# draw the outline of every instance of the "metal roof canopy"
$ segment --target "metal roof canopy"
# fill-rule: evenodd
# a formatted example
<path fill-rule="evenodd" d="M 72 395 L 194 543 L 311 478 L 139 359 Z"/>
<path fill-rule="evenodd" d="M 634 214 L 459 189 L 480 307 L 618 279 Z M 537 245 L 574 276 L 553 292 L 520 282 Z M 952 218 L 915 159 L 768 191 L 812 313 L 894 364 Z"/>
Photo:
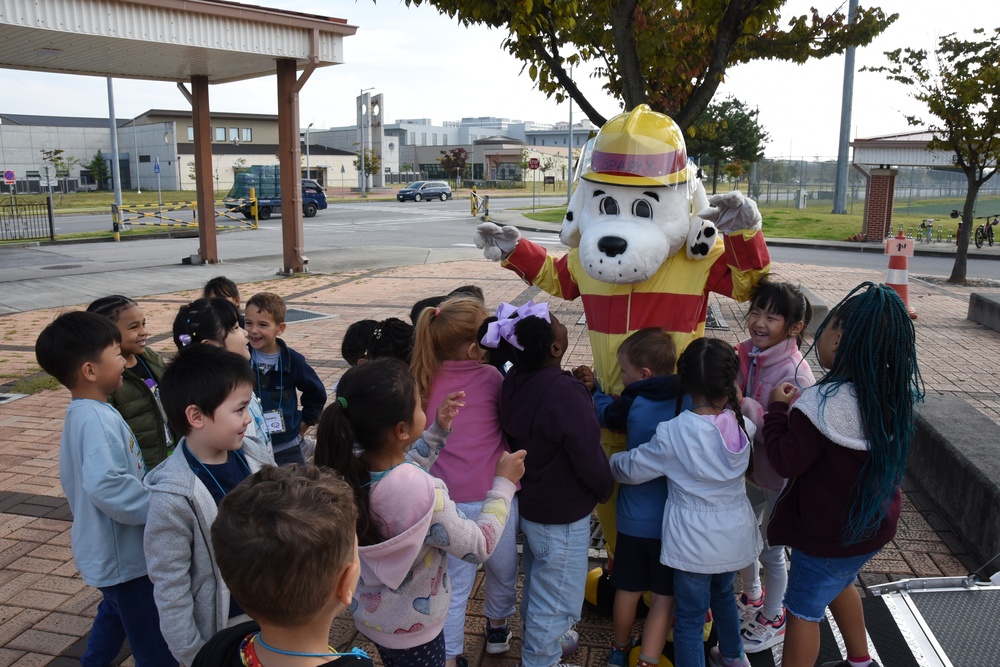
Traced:
<path fill-rule="evenodd" d="M 0 67 L 71 74 L 181 82 L 189 82 L 193 76 L 206 76 L 212 85 L 275 74 L 276 59 L 294 59 L 300 69 L 308 65 L 317 67 L 343 63 L 343 38 L 357 32 L 346 20 L 240 4 L 223 0 L 0 0 Z"/>
<path fill-rule="evenodd" d="M 284 245 L 285 272 L 305 271 L 299 177 L 298 92 L 315 68 L 343 63 L 343 37 L 355 34 L 357 29 L 341 19 L 240 4 L 224 0 L 0 0 L 0 67 L 44 72 L 176 82 L 193 105 L 199 209 L 214 210 L 210 173 L 211 151 L 207 85 L 278 74 L 279 164 L 288 168 L 282 169 L 282 194 L 287 199 L 282 220 Z M 211 263 L 218 262 L 213 216 L 200 216 L 201 259 Z M 182 85 L 191 82 L 191 91 Z"/>
<path fill-rule="evenodd" d="M 899 166 L 950 168 L 956 167 L 955 156 L 951 151 L 934 150 L 927 148 L 935 133 L 926 130 L 852 140 L 849 145 L 854 149 L 853 161 L 856 165 L 901 167 Z"/>

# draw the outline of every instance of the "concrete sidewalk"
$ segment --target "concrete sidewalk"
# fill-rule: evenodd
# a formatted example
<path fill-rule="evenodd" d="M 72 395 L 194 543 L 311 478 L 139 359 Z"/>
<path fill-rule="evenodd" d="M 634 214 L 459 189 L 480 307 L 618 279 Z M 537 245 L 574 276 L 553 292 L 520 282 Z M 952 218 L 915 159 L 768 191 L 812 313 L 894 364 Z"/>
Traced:
<path fill-rule="evenodd" d="M 0 661 L 2 665 L 76 665 L 101 594 L 82 583 L 73 566 L 69 546 L 70 516 L 58 481 L 58 444 L 69 393 L 59 388 L 0 403 Z M 285 337 L 291 346 L 304 353 L 329 388 L 347 367 L 338 353 L 345 327 L 361 318 L 405 317 L 414 301 L 472 282 L 483 287 L 488 304 L 549 298 L 497 265 L 480 259 L 417 264 L 412 261 L 397 268 L 355 268 L 318 275 L 273 278 L 263 272 L 244 276 L 225 265 L 225 273 L 241 278 L 241 292 L 247 296 L 264 289 L 280 293 L 292 307 L 321 314 L 325 318 L 289 324 Z M 1000 425 L 1000 356 L 995 354 L 1000 334 L 964 319 L 971 288 L 934 285 L 911 279 L 909 300 L 917 310 L 918 355 L 928 392 L 952 393 Z M 965 547 L 919 490 L 908 485 L 898 536 L 860 575 L 864 585 L 913 576 L 963 575 L 982 564 L 970 562 Z M 37 371 L 32 348 L 38 332 L 62 307 L 0 315 L 0 361 L 4 378 L 27 376 Z M 831 306 L 862 280 L 882 281 L 885 272 L 783 264 L 774 267 L 784 280 L 803 283 Z M 170 353 L 169 328 L 178 306 L 200 295 L 194 284 L 183 291 L 171 291 L 140 299 L 156 350 Z M 484 655 L 481 583 L 476 586 L 469 608 L 466 654 L 472 666 L 505 667 L 516 665 L 519 647 L 517 638 L 509 655 L 497 657 Z M 604 666 L 611 635 L 610 620 L 587 612 L 579 626 L 582 648 L 567 660 L 578 665 Z M 569 325 L 570 349 L 564 364 L 567 368 L 592 361 L 580 303 L 553 300 L 554 312 Z M 713 297 L 712 304 L 728 328 L 708 332 L 735 344 L 744 337 L 742 307 L 728 299 Z M 355 643 L 374 653 L 345 616 L 334 625 L 333 642 L 338 645 Z M 83 305 L 92 298 L 88 291 L 100 288 L 100 294 L 121 290 L 120 285 L 93 280 L 94 285 L 60 306 Z M 39 287 L 30 281 L 17 286 L 29 297 Z M 172 276 L 157 270 L 149 272 L 167 286 Z"/>

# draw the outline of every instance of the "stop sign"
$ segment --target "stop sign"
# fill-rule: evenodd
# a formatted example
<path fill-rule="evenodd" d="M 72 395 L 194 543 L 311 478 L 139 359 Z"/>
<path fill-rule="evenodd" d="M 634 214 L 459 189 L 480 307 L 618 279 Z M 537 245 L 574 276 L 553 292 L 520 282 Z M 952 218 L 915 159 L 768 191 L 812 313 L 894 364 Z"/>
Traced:
<path fill-rule="evenodd" d="M 528 163 L 529 168 L 533 170 L 535 170 L 539 168 L 540 167 L 540 163 L 539 159 L 535 158 L 531 158 Z"/>

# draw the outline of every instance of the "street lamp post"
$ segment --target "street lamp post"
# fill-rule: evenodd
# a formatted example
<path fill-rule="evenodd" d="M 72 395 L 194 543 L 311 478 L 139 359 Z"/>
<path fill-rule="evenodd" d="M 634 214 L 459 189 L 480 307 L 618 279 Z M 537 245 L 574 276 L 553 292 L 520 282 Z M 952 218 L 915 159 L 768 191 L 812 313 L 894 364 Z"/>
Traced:
<path fill-rule="evenodd" d="M 310 161 L 310 156 L 309 133 L 311 128 L 313 127 L 314 123 L 311 122 L 307 127 L 305 131 L 306 155 L 306 172 L 307 170 L 306 178 L 311 178 Z"/>
<path fill-rule="evenodd" d="M 134 117 L 132 121 L 133 131 L 133 136 L 135 152 L 135 164 L 136 176 L 137 194 L 141 194 L 141 184 L 139 176 L 139 160 L 137 140 L 137 135 L 135 119 Z"/>
<path fill-rule="evenodd" d="M 361 197 L 366 198 L 366 188 L 367 176 L 365 170 L 365 154 L 366 150 L 365 133 L 365 120 L 369 110 L 365 102 L 365 98 L 364 93 L 375 89 L 373 88 L 365 88 L 361 89 L 360 94 L 361 116 L 360 120 L 361 130 L 361 146 L 360 155 L 361 177 Z"/>

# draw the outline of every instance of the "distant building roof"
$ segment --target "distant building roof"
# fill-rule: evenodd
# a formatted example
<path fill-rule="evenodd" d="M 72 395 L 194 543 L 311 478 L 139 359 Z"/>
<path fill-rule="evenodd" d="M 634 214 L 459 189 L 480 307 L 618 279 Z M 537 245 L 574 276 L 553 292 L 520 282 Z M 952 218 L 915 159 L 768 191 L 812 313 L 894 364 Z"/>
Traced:
<path fill-rule="evenodd" d="M 0 114 L 0 121 L 4 124 L 40 127 L 108 128 L 108 118 L 35 115 L 25 114 Z M 116 125 L 121 128 L 129 123 L 132 119 L 117 119 Z"/>
<path fill-rule="evenodd" d="M 262 155 L 271 153 L 278 154 L 278 144 L 245 143 L 238 145 L 220 142 L 211 144 L 213 155 Z M 314 143 L 310 143 L 310 152 L 311 156 L 355 156 L 354 152 L 325 146 Z M 194 155 L 194 143 L 177 144 L 178 154 L 189 155 Z M 302 155 L 305 155 L 304 143 L 302 143 Z"/>
<path fill-rule="evenodd" d="M 267 114 L 220 112 L 210 111 L 210 117 L 221 119 L 223 118 L 263 120 L 278 122 L 278 114 Z M 162 116 L 165 117 L 192 119 L 192 110 L 149 109 L 138 117 Z"/>
<path fill-rule="evenodd" d="M 526 142 L 522 140 L 506 136 L 498 135 L 495 135 L 476 140 L 472 143 L 476 145 L 505 144 L 518 144 L 522 145 Z"/>
<path fill-rule="evenodd" d="M 857 138 L 849 143 L 854 150 L 853 161 L 856 164 L 891 167 L 911 166 L 944 168 L 953 167 L 955 163 L 955 155 L 949 150 L 930 150 L 929 145 L 936 133 L 926 129 L 910 132 L 893 134 L 867 138 Z"/>
<path fill-rule="evenodd" d="M 911 132 L 900 133 L 864 138 L 855 138 L 851 143 L 852 146 L 857 145 L 865 145 L 878 144 L 884 146 L 890 145 L 911 147 L 915 145 L 925 146 L 934 138 L 935 133 L 929 130 L 919 130 Z"/>

